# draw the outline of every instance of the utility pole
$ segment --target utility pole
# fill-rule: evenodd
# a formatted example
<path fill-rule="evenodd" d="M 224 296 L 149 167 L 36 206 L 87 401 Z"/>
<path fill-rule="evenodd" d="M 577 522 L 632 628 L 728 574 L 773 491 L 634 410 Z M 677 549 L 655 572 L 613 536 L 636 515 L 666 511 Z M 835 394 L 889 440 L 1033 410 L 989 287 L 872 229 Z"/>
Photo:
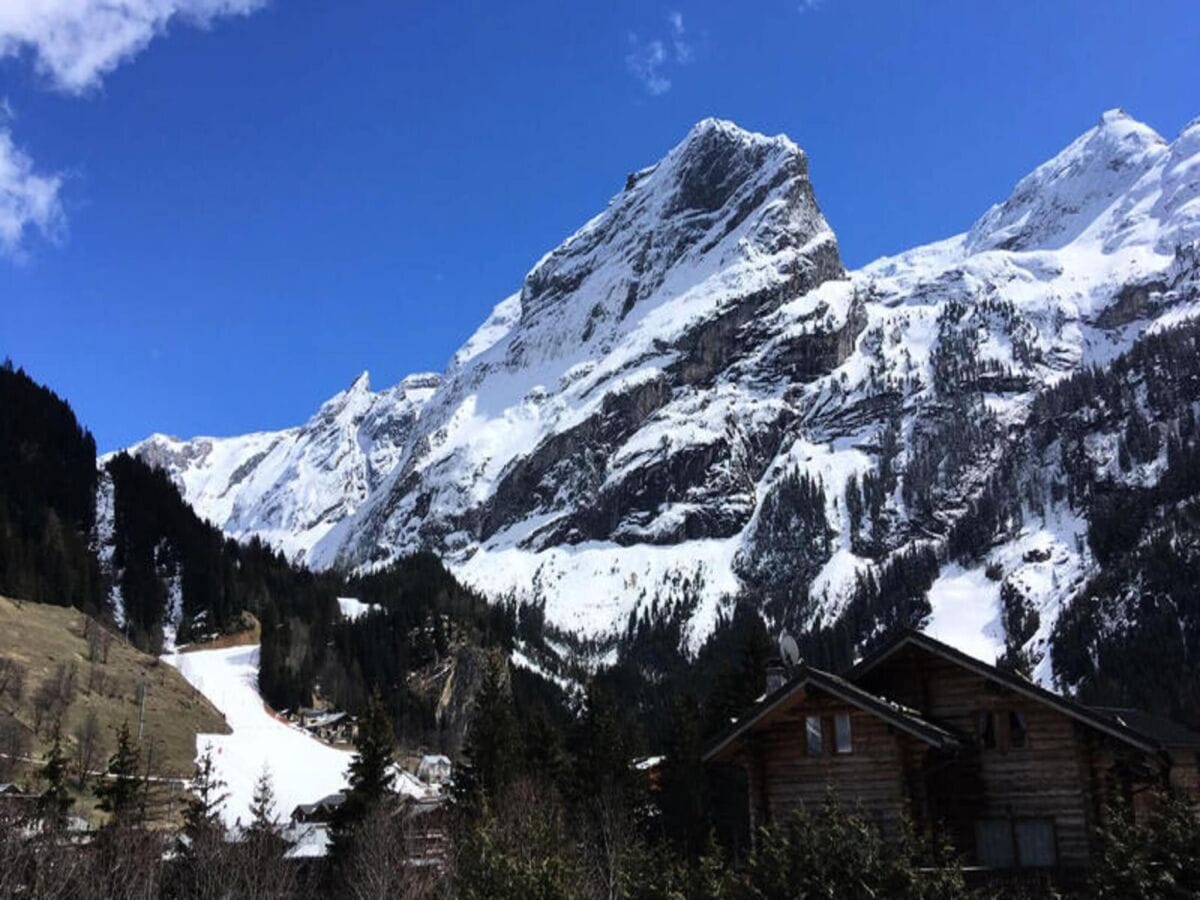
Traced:
<path fill-rule="evenodd" d="M 137 697 L 139 705 L 139 709 L 137 731 L 137 741 L 142 741 L 144 726 L 144 718 L 146 697 L 148 690 L 147 682 L 143 681 L 139 683 L 137 690 Z"/>

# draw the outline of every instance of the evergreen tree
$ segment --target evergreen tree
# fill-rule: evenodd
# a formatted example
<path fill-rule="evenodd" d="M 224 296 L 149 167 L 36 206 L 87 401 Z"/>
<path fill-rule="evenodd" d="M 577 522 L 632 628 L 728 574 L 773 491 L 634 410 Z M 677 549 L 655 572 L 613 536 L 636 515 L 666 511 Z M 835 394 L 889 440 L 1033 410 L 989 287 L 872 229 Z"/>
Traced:
<path fill-rule="evenodd" d="M 1157 900 L 1200 896 L 1200 819 L 1193 804 L 1184 798 L 1166 795 L 1156 797 L 1150 813 L 1144 821 L 1136 821 L 1130 809 L 1118 807 L 1108 809 L 1104 826 L 1099 831 L 1099 851 L 1097 863 L 1090 878 L 1091 895 L 1102 900 L 1135 897 Z"/>
<path fill-rule="evenodd" d="M 45 763 L 39 774 L 46 786 L 37 803 L 37 812 L 45 828 L 52 831 L 58 831 L 64 827 L 66 817 L 74 801 L 69 793 L 67 782 L 69 761 L 62 746 L 60 729 L 55 726 L 51 747 Z"/>
<path fill-rule="evenodd" d="M 506 661 L 498 656 L 489 660 L 476 701 L 476 706 L 464 749 L 465 759 L 456 776 L 454 786 L 457 800 L 467 808 L 478 807 L 497 797 L 515 778 L 519 767 L 520 741 L 510 693 Z"/>
<path fill-rule="evenodd" d="M 286 837 L 279 821 L 273 782 L 269 769 L 265 765 L 256 783 L 250 809 L 251 819 L 235 852 L 242 863 L 238 866 L 240 874 L 237 895 L 253 900 L 257 898 L 273 898 L 290 896 L 295 886 L 296 873 L 285 857 L 292 844 Z"/>
<path fill-rule="evenodd" d="M 364 716 L 360 718 L 358 731 L 355 741 L 355 754 L 349 766 L 348 785 L 344 801 L 335 813 L 331 830 L 331 854 L 342 864 L 349 859 L 354 840 L 354 832 L 367 818 L 386 805 L 391 797 L 393 788 L 392 755 L 395 739 L 393 726 L 381 699 L 380 693 L 377 688 L 373 693 Z"/>
<path fill-rule="evenodd" d="M 137 749 L 133 743 L 127 722 L 123 722 L 117 733 L 117 748 L 109 760 L 106 777 L 96 786 L 95 792 L 99 800 L 99 808 L 109 814 L 109 823 L 114 826 L 133 825 L 139 816 L 138 792 L 140 787 L 138 775 L 139 762 Z"/>
<path fill-rule="evenodd" d="M 666 832 L 686 858 L 696 858 L 706 849 L 711 833 L 704 767 L 701 761 L 702 748 L 699 711 L 693 699 L 685 696 L 676 700 L 671 737 L 661 769 L 661 782 L 658 797 Z"/>
<path fill-rule="evenodd" d="M 224 789 L 227 784 L 217 776 L 211 748 L 209 744 L 197 761 L 191 785 L 191 796 L 184 812 L 184 833 L 195 843 L 220 837 L 224 830 L 220 820 L 220 810 L 230 795 Z"/>
<path fill-rule="evenodd" d="M 273 781 L 269 768 L 265 766 L 256 782 L 250 808 L 251 821 L 244 831 L 249 839 L 280 837 L 281 833 Z"/>

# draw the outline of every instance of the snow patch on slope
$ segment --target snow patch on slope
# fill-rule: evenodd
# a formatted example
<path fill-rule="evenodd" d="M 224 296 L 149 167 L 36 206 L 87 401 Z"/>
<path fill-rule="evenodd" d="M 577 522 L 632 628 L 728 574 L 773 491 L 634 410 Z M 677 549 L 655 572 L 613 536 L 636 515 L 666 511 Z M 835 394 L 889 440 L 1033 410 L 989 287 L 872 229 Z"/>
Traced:
<path fill-rule="evenodd" d="M 324 744 L 270 714 L 257 690 L 259 649 L 258 645 L 170 654 L 162 658 L 176 669 L 223 714 L 232 731 L 231 735 L 197 734 L 197 756 L 210 746 L 218 777 L 225 782 L 230 795 L 221 812 L 227 828 L 250 822 L 250 807 L 256 782 L 265 767 L 269 770 L 274 781 L 278 811 L 284 819 L 300 803 L 309 803 L 346 788 L 346 770 L 352 755 Z"/>
<path fill-rule="evenodd" d="M 928 593 L 932 614 L 924 629 L 929 635 L 989 664 L 994 664 L 1005 648 L 1005 636 L 999 613 L 999 584 L 987 578 L 982 567 L 966 570 L 955 564 L 944 568 Z"/>

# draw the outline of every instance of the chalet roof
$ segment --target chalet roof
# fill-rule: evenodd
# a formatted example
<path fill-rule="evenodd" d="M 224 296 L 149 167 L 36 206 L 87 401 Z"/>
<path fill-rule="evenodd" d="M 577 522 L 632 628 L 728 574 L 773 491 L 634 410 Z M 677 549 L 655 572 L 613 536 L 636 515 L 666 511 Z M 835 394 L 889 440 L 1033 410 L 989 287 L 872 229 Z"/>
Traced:
<path fill-rule="evenodd" d="M 1113 707 L 1091 707 L 1097 712 L 1112 718 L 1135 731 L 1154 739 L 1165 748 L 1173 749 L 1200 750 L 1200 734 L 1172 720 L 1133 708 Z"/>
<path fill-rule="evenodd" d="M 891 725 L 932 746 L 940 748 L 958 746 L 959 740 L 955 735 L 943 728 L 923 718 L 916 712 L 877 695 L 872 694 L 840 677 L 811 666 L 802 665 L 788 682 L 763 698 L 727 732 L 716 739 L 704 753 L 702 759 L 707 762 L 716 759 L 721 753 L 773 712 L 784 706 L 802 688 L 811 685 L 881 719 Z"/>
<path fill-rule="evenodd" d="M 1083 705 L 1044 688 L 1018 674 L 984 662 L 919 631 L 905 629 L 856 664 L 846 676 L 855 682 L 906 646 L 914 646 L 976 673 L 1028 698 L 1041 702 L 1086 725 L 1144 751 L 1153 753 L 1166 749 L 1166 745 L 1150 734 L 1144 733 L 1129 721 L 1120 719 Z"/>
<path fill-rule="evenodd" d="M 306 723 L 306 727 L 311 728 L 315 728 L 324 727 L 336 724 L 341 721 L 348 718 L 347 713 L 341 711 L 337 712 L 325 712 L 313 714 Z"/>
<path fill-rule="evenodd" d="M 331 811 L 341 806 L 345 801 L 345 794 L 338 792 L 326 796 L 312 803 L 298 805 L 293 812 L 293 817 L 298 814 L 309 815 L 318 811 Z"/>

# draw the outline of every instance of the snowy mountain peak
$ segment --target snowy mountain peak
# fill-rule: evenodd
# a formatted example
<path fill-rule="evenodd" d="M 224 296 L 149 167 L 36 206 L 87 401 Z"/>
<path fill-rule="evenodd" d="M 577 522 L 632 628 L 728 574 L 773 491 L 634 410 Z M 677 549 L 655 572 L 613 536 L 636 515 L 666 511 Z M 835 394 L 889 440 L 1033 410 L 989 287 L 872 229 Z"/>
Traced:
<path fill-rule="evenodd" d="M 1107 365 L 1140 335 L 1200 310 L 1200 126 L 1193 122 L 1172 144 L 1122 111 L 1115 110 L 1031 173 L 967 232 L 848 273 L 815 197 L 804 152 L 787 137 L 765 137 L 714 118 L 700 122 L 656 164 L 636 171 L 605 209 L 542 258 L 456 353 L 442 376 L 422 375 L 376 394 L 364 378 L 332 400 L 302 429 L 220 440 L 149 441 L 200 511 L 235 535 L 258 534 L 320 566 L 372 567 L 421 548 L 439 553 L 465 579 L 487 592 L 543 600 L 548 621 L 594 634 L 619 626 L 633 609 L 684 588 L 694 593 L 693 634 L 702 637 L 724 597 L 755 596 L 778 622 L 833 622 L 902 553 L 945 551 L 989 484 L 1019 477 L 999 464 L 1018 449 L 1039 392 L 1084 368 Z M 1048 483 L 1061 478 L 1061 454 L 1035 463 L 1041 480 L 1004 489 L 1040 511 L 1040 527 L 1007 513 L 983 546 L 1004 585 L 971 568 L 939 579 L 930 592 L 935 629 L 973 603 L 972 628 L 989 641 L 1044 644 L 1057 616 L 1094 565 L 1086 546 L 1087 521 Z M 1036 635 L 1003 635 L 996 599 L 1017 592 L 1041 617 Z"/>
<path fill-rule="evenodd" d="M 1152 128 L 1131 118 L 1120 109 L 1105 111 L 1098 124 L 1020 181 L 1008 199 L 994 207 L 976 222 L 966 238 L 969 252 L 992 250 L 1025 251 L 1059 249 L 1080 237 L 1108 211 L 1115 200 L 1127 194 L 1168 152 L 1168 144 Z"/>
<path fill-rule="evenodd" d="M 521 325 L 541 322 L 548 311 L 573 306 L 571 330 L 585 341 L 612 335 L 646 299 L 679 294 L 710 275 L 739 261 L 761 260 L 767 255 L 794 251 L 820 236 L 835 241 L 813 198 L 804 154 L 791 140 L 754 134 L 722 120 L 711 119 L 701 122 L 657 164 L 633 176 L 625 191 L 613 198 L 607 209 L 539 261 L 526 277 L 519 300 Z M 556 323 L 557 330 L 566 331 L 565 323 Z M 668 274 L 679 276 L 668 285 Z"/>
<path fill-rule="evenodd" d="M 372 402 L 373 394 L 371 390 L 369 372 L 363 371 L 347 388 L 336 394 L 324 403 L 309 424 L 319 422 L 346 415 L 352 416 L 361 415 L 362 411 Z"/>

